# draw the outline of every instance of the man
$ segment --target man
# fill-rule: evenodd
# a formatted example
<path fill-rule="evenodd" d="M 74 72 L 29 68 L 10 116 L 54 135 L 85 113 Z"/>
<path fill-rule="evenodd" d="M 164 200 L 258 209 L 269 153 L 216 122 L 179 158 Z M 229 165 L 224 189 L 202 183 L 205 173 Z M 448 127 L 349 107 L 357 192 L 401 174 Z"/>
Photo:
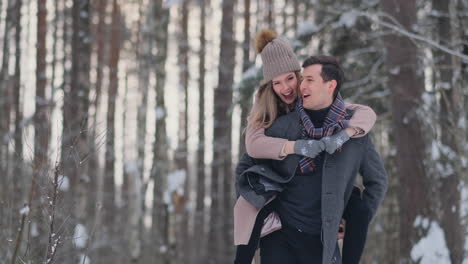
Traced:
<path fill-rule="evenodd" d="M 387 178 L 383 164 L 368 136 L 350 139 L 345 133 L 339 132 L 347 127 L 349 116 L 339 95 L 339 91 L 343 82 L 343 72 L 335 58 L 327 56 L 312 56 L 303 63 L 303 80 L 300 87 L 301 97 L 296 106 L 296 110 L 278 118 L 264 133 L 268 136 L 296 140 L 295 153 L 301 153 L 301 146 L 308 144 L 310 139 L 322 139 L 324 152 L 313 159 L 292 154 L 283 160 L 255 160 L 255 163 L 266 165 L 279 175 L 287 179 L 283 189 L 277 196 L 274 202 L 274 209 L 278 214 L 282 223 L 282 229 L 274 232 L 262 238 L 260 244 L 262 263 L 268 264 L 285 263 L 307 264 L 312 263 L 341 263 L 337 242 L 338 227 L 346 204 L 352 194 L 354 182 L 358 172 L 362 175 L 365 188 L 361 195 L 366 214 L 364 221 L 370 221 L 383 199 L 387 186 Z M 242 159 L 238 168 L 243 166 L 244 159 Z M 333 136 L 333 140 L 329 137 L 337 132 L 338 136 Z M 345 249 L 347 245 L 345 236 Z"/>

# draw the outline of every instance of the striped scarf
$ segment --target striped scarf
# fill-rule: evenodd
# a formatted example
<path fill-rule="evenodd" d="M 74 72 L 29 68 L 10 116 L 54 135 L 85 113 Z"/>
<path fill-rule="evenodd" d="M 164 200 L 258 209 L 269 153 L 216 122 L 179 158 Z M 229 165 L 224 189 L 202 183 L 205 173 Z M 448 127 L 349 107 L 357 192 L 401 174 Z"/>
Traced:
<path fill-rule="evenodd" d="M 297 100 L 296 109 L 299 113 L 301 118 L 302 130 L 302 139 L 319 139 L 326 136 L 330 136 L 339 131 L 348 127 L 349 126 L 349 122 L 346 118 L 347 113 L 345 107 L 344 102 L 339 94 L 338 95 L 330 107 L 330 109 L 325 118 L 322 128 L 316 128 L 305 111 L 303 107 L 303 102 L 301 98 Z M 314 160 L 321 156 L 318 156 L 314 158 L 305 157 L 301 159 L 299 163 L 300 167 L 302 173 L 310 172 L 314 170 L 316 166 Z"/>

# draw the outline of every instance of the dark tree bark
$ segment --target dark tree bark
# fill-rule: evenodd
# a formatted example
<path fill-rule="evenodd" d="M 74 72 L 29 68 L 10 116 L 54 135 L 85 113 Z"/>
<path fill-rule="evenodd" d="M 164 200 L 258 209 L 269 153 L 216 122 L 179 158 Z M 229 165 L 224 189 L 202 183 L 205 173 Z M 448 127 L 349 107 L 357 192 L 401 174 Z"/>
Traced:
<path fill-rule="evenodd" d="M 41 249 L 46 248 L 46 239 L 45 224 L 43 212 L 43 189 L 40 183 L 46 182 L 48 172 L 49 128 L 47 125 L 48 119 L 48 114 L 49 100 L 46 95 L 47 76 L 46 71 L 47 67 L 46 62 L 46 49 L 47 15 L 46 0 L 37 1 L 37 28 L 36 59 L 36 93 L 35 102 L 34 125 L 34 144 L 33 181 L 30 195 L 35 203 L 29 205 L 31 209 L 31 216 L 30 227 L 33 225 L 37 226 L 38 236 L 31 235 L 31 249 L 30 260 L 40 259 L 43 255 Z"/>
<path fill-rule="evenodd" d="M 14 117 L 15 115 L 15 130 L 14 134 L 15 150 L 14 167 L 13 174 L 15 178 L 13 181 L 13 192 L 12 194 L 13 208 L 20 208 L 21 204 L 24 199 L 24 190 L 23 186 L 25 186 L 26 182 L 23 176 L 23 133 L 22 134 L 23 128 L 23 114 L 22 110 L 23 104 L 21 98 L 21 53 L 22 55 L 21 46 L 21 35 L 22 27 L 20 22 L 21 20 L 21 9 L 23 2 L 22 0 L 16 0 L 15 17 L 15 71 L 13 79 Z M 20 217 L 15 213 L 12 217 L 12 223 L 17 224 Z M 0 202 L 0 207 L 5 208 L 2 204 L 3 200 L 1 196 L 2 202 Z M 5 183 L 6 186 L 10 184 Z"/>
<path fill-rule="evenodd" d="M 268 28 L 274 29 L 275 28 L 274 11 L 274 1 L 272 0 L 267 0 L 266 7 L 267 7 L 266 12 L 267 12 L 266 14 L 265 21 L 267 22 Z"/>
<path fill-rule="evenodd" d="M 190 182 L 188 170 L 188 101 L 189 67 L 189 48 L 188 29 L 189 7 L 189 0 L 184 0 L 180 7 L 180 17 L 179 26 L 180 30 L 178 40 L 178 56 L 179 74 L 180 78 L 179 83 L 179 101 L 178 105 L 179 109 L 179 123 L 178 146 L 175 155 L 176 169 L 181 171 L 185 174 L 184 191 L 183 196 L 177 199 L 182 202 L 176 207 L 175 215 L 176 235 L 176 257 L 179 263 L 187 262 L 189 257 L 187 254 L 188 250 L 186 241 L 190 240 L 189 237 L 188 223 L 189 215 L 186 206 L 190 198 L 189 192 Z"/>
<path fill-rule="evenodd" d="M 281 11 L 282 20 L 281 27 L 281 34 L 285 36 L 287 35 L 289 27 L 288 26 L 288 14 L 287 12 L 288 6 L 291 4 L 286 1 L 285 1 Z"/>
<path fill-rule="evenodd" d="M 141 183 L 141 193 L 144 194 L 147 192 L 148 182 L 144 177 L 146 171 L 144 162 L 146 158 L 146 153 L 145 149 L 147 144 L 146 138 L 147 134 L 147 116 L 150 84 L 149 83 L 150 74 L 153 68 L 154 58 L 152 51 L 155 39 L 155 32 L 152 30 L 144 30 L 144 28 L 154 28 L 154 18 L 150 8 L 148 9 L 143 0 L 139 1 L 139 18 L 138 22 L 139 26 L 138 41 L 136 55 L 138 62 L 138 89 L 141 97 L 141 101 L 137 111 L 137 133 L 138 137 L 137 141 L 138 149 L 138 168 L 139 172 L 138 176 Z M 143 254 L 141 257 L 143 264 L 147 256 L 152 245 L 148 241 L 148 232 L 145 232 L 146 227 L 144 226 L 143 217 L 140 217 L 138 225 L 138 238 L 141 242 L 139 251 L 136 244 L 131 257 L 136 258 L 137 255 Z M 141 213 L 142 216 L 146 214 L 145 195 L 141 195 L 140 203 Z"/>
<path fill-rule="evenodd" d="M 196 253 L 195 257 L 197 261 L 196 263 L 200 264 L 204 263 L 204 257 L 206 253 L 205 247 L 206 243 L 205 235 L 206 231 L 204 227 L 205 219 L 205 206 L 204 201 L 206 193 L 205 182 L 205 122 L 205 74 L 206 70 L 205 67 L 206 45 L 206 18 L 207 0 L 199 0 L 200 4 L 200 48 L 198 53 L 199 57 L 199 77 L 198 81 L 199 93 L 198 133 L 197 160 L 197 178 L 196 182 L 197 190 L 196 204 L 195 221 L 195 237 L 199 239 L 199 240 L 195 247 Z"/>
<path fill-rule="evenodd" d="M 436 70 L 436 86 L 440 94 L 439 102 L 440 106 L 439 120 L 441 128 L 441 143 L 452 152 L 441 151 L 441 157 L 440 162 L 445 171 L 446 175 L 440 178 L 440 196 L 441 211 L 440 209 L 441 226 L 444 231 L 447 247 L 450 253 L 450 259 L 452 264 L 458 264 L 463 263 L 465 239 L 464 228 L 460 210 L 461 198 L 460 188 L 462 171 L 461 161 L 457 158 L 463 156 L 463 147 L 464 137 L 463 132 L 459 127 L 459 121 L 461 117 L 463 106 L 463 97 L 461 91 L 460 80 L 453 81 L 455 71 L 460 73 L 461 65 L 459 59 L 439 50 L 435 50 Z M 454 32 L 451 25 L 451 17 L 449 7 L 455 1 L 440 1 L 432 0 L 433 8 L 437 15 L 436 19 L 436 34 L 435 38 L 442 46 L 452 42 Z"/>
<path fill-rule="evenodd" d="M 387 49 L 388 85 L 391 89 L 391 95 L 393 126 L 393 130 L 396 135 L 396 162 L 400 185 L 399 192 L 400 226 L 400 263 L 411 263 L 411 249 L 419 239 L 420 234 L 414 226 L 416 216 L 430 217 L 431 200 L 429 195 L 431 187 L 424 166 L 425 155 L 424 124 L 421 114 L 418 110 L 422 104 L 422 94 L 424 90 L 424 81 L 422 69 L 418 63 L 418 49 L 410 39 L 394 34 L 385 37 L 385 45 Z M 414 0 L 401 2 L 390 0 L 384 0 L 382 4 L 383 11 L 396 18 L 405 28 L 409 28 L 416 23 L 416 5 Z"/>
<path fill-rule="evenodd" d="M 120 8 L 116 0 L 113 0 L 112 15 L 111 40 L 109 54 L 109 82 L 107 107 L 107 131 L 106 140 L 105 163 L 105 170 L 103 184 L 103 223 L 102 225 L 107 245 L 103 249 L 103 253 L 102 258 L 106 263 L 110 263 L 116 260 L 115 255 L 113 244 L 118 242 L 118 238 L 113 234 L 116 230 L 115 226 L 116 222 L 114 219 L 117 214 L 117 210 L 115 202 L 115 159 L 115 118 L 116 102 L 118 94 L 118 87 L 119 83 L 118 76 L 118 66 L 120 55 Z"/>
<path fill-rule="evenodd" d="M 153 198 L 152 228 L 151 232 L 153 241 L 152 244 L 156 250 L 152 250 L 152 260 L 156 263 L 160 263 L 164 264 L 169 263 L 168 218 L 168 210 L 166 205 L 163 200 L 163 195 L 169 170 L 168 164 L 169 160 L 167 151 L 168 149 L 166 125 L 166 109 L 164 97 L 164 88 L 166 76 L 165 66 L 167 57 L 168 39 L 169 9 L 164 5 L 162 0 L 152 1 L 152 8 L 155 24 L 156 39 L 155 43 L 158 48 L 156 55 L 156 95 L 157 117 L 155 134 L 153 163 L 151 171 L 151 177 L 154 181 Z"/>
<path fill-rule="evenodd" d="M 61 162 L 62 174 L 69 179 L 70 185 L 70 189 L 65 196 L 63 212 L 67 218 L 67 224 L 73 232 L 78 229 L 78 224 L 85 226 L 87 220 L 83 214 L 86 210 L 86 205 L 88 201 L 86 192 L 90 184 L 88 176 L 88 161 L 89 157 L 88 140 L 88 120 L 91 54 L 90 17 L 90 11 L 89 0 L 74 0 L 71 11 L 72 23 L 72 36 L 70 44 L 67 33 L 69 25 L 66 20 L 69 15 L 68 9 L 65 6 L 64 25 L 64 43 L 65 47 L 64 68 L 64 81 L 63 124 Z M 76 260 L 79 254 L 85 249 L 81 248 L 73 249 L 71 243 L 67 243 L 68 250 L 73 250 L 69 252 Z M 68 59 L 66 52 L 68 45 L 71 45 L 71 71 L 65 67 Z"/>
<path fill-rule="evenodd" d="M 123 100 L 122 123 L 121 129 L 122 133 L 122 145 L 120 151 L 122 154 L 122 162 L 123 182 L 121 186 L 121 206 L 117 208 L 118 210 L 117 217 L 118 215 L 118 220 L 116 224 L 116 229 L 119 234 L 124 234 L 125 239 L 117 239 L 116 243 L 119 248 L 121 248 L 119 256 L 121 263 L 126 263 L 130 262 L 130 249 L 131 241 L 130 241 L 132 229 L 139 227 L 130 225 L 131 219 L 135 212 L 130 206 L 133 201 L 135 189 L 130 189 L 133 185 L 133 179 L 136 175 L 133 174 L 133 165 L 130 163 L 134 161 L 128 156 L 126 151 L 129 146 L 128 138 L 127 115 L 129 112 L 128 102 L 129 94 L 129 73 L 126 72 L 125 76 Z"/>
<path fill-rule="evenodd" d="M 14 5 L 15 0 L 8 0 L 6 12 L 6 16 L 4 25 L 3 50 L 1 67 L 0 72 L 0 83 L 2 84 L 0 87 L 0 155 L 0 174 L 8 179 L 9 171 L 9 162 L 8 140 L 4 140 L 6 139 L 10 129 L 11 113 L 11 99 L 12 87 L 8 72 L 9 72 L 10 52 L 11 33 L 13 27 Z"/>
<path fill-rule="evenodd" d="M 299 10 L 299 4 L 300 0 L 293 0 L 293 15 L 292 13 L 293 21 L 293 29 L 294 35 L 296 35 L 298 26 Z"/>
<path fill-rule="evenodd" d="M 46 86 L 47 82 L 46 71 L 46 47 L 47 17 L 46 0 L 38 0 L 37 5 L 38 11 L 37 15 L 38 19 L 37 26 L 37 31 L 36 60 L 37 64 L 36 73 L 36 101 L 35 99 L 36 109 L 34 117 L 35 125 L 34 156 L 34 173 L 38 174 L 38 178 L 43 176 L 47 172 L 48 166 L 49 136 L 50 132 L 48 126 L 46 125 L 49 118 L 48 115 L 48 99 L 46 96 Z"/>
<path fill-rule="evenodd" d="M 250 60 L 250 48 L 251 44 L 250 31 L 250 0 L 244 0 L 244 39 L 242 49 L 243 47 L 243 61 L 242 72 L 246 72 L 247 70 L 252 64 Z M 239 155 L 242 155 L 246 151 L 245 146 L 245 133 L 244 133 L 247 123 L 247 118 L 251 104 L 251 97 L 253 93 L 253 89 L 252 91 L 244 91 L 240 93 L 241 95 L 240 101 L 241 113 L 240 141 L 239 146 Z"/>
<path fill-rule="evenodd" d="M 214 115 L 213 148 L 211 199 L 212 201 L 210 215 L 211 221 L 209 239 L 209 252 L 213 252 L 213 256 L 208 263 L 221 263 L 228 259 L 232 259 L 232 247 L 230 243 L 232 240 L 232 212 L 233 204 L 232 181 L 233 177 L 232 172 L 231 136 L 232 124 L 232 92 L 233 78 L 235 63 L 235 59 L 227 60 L 224 58 L 235 58 L 234 19 L 235 1 L 224 0 L 222 4 L 222 17 L 221 26 L 223 30 L 221 33 L 218 85 L 214 92 Z"/>
<path fill-rule="evenodd" d="M 96 7 L 96 11 L 98 19 L 94 37 L 96 45 L 96 54 L 97 60 L 95 72 L 96 72 L 96 80 L 94 84 L 94 100 L 92 100 L 92 106 L 94 110 L 92 118 L 93 124 L 92 124 L 89 138 L 90 142 L 90 156 L 92 157 L 89 161 L 89 173 L 90 181 L 97 183 L 100 178 L 99 161 L 98 155 L 99 147 L 102 141 L 102 134 L 103 128 L 99 127 L 97 122 L 99 109 L 101 105 L 102 85 L 104 77 L 103 74 L 103 70 L 107 63 L 105 62 L 106 52 L 105 44 L 107 40 L 106 20 L 106 14 L 107 0 L 98 0 Z M 89 202 L 87 209 L 89 219 L 96 219 L 98 184 L 91 184 L 89 191 Z"/>

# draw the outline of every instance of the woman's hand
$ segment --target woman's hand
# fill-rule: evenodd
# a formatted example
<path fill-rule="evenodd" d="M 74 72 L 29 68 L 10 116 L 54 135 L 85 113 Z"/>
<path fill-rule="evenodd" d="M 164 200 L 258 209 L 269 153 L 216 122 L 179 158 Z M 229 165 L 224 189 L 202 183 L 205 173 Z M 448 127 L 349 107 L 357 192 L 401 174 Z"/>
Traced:
<path fill-rule="evenodd" d="M 330 154 L 332 154 L 346 142 L 350 139 L 350 137 L 347 132 L 346 130 L 342 130 L 339 132 L 329 137 L 324 137 L 319 141 L 323 142 L 325 146 L 325 150 Z"/>
<path fill-rule="evenodd" d="M 294 153 L 300 155 L 305 156 L 310 158 L 314 158 L 321 152 L 325 150 L 325 143 L 320 140 L 297 140 L 294 145 Z"/>

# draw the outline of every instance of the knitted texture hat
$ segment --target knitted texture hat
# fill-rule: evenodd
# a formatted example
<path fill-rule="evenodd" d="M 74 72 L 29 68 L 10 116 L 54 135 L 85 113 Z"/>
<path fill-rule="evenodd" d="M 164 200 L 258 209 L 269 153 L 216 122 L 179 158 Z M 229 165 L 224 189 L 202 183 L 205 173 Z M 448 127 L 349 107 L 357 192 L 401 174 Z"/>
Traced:
<path fill-rule="evenodd" d="M 272 30 L 268 29 L 263 29 L 258 34 L 256 38 L 256 50 L 261 56 L 263 64 L 263 70 L 264 82 L 270 81 L 278 75 L 288 72 L 300 71 L 301 69 L 299 62 L 294 52 L 288 42 L 281 38 L 277 37 L 277 33 Z"/>

